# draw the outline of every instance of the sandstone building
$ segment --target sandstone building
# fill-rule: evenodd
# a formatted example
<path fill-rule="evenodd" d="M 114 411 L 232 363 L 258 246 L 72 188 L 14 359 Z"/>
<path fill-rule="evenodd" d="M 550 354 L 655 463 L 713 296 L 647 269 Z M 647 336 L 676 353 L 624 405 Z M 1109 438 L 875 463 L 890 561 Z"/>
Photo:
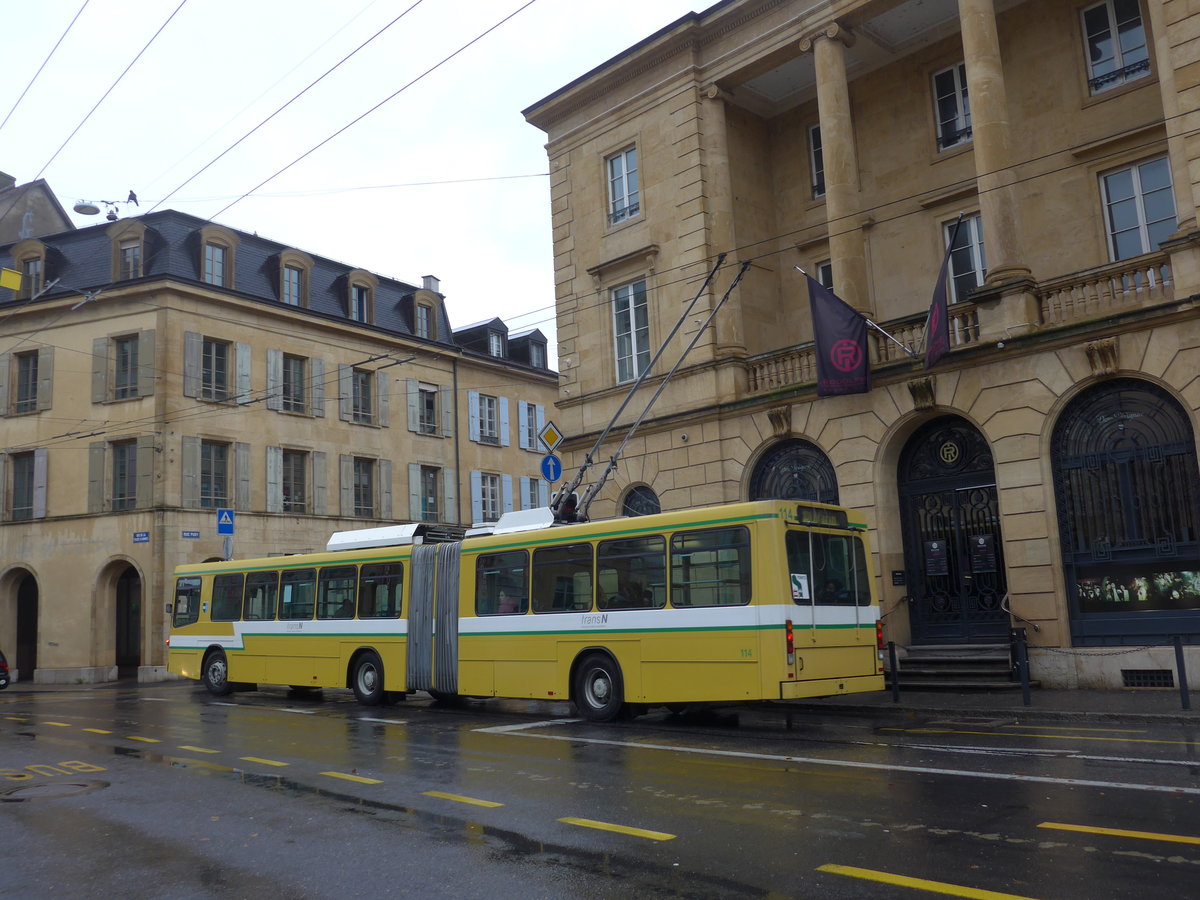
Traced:
<path fill-rule="evenodd" d="M 1200 470 L 1197 465 L 1200 262 L 1200 12 L 1190 0 L 726 0 L 672 23 L 524 111 L 548 135 L 560 369 L 557 424 L 570 438 L 568 468 L 589 448 L 723 253 L 753 263 L 628 447 L 616 483 L 593 505 L 593 515 L 774 497 L 826 499 L 862 510 L 870 521 L 887 636 L 902 645 L 1004 645 L 1013 625 L 1029 629 L 1034 677 L 1056 686 L 1163 685 L 1173 678 L 1172 639 L 1180 635 L 1200 685 Z M 871 332 L 872 390 L 862 394 L 818 397 L 807 290 L 798 265 L 905 345 Z M 935 278 L 959 213 L 963 219 L 952 249 L 951 353 L 928 372 L 904 350 L 919 351 Z M 643 390 L 649 394 L 726 290 L 733 266 L 712 282 Z M 602 458 L 624 437 L 617 427 Z"/>
<path fill-rule="evenodd" d="M 539 479 L 537 432 L 555 398 L 556 375 L 547 368 L 545 337 L 537 330 L 512 335 L 500 319 L 453 332 L 437 278 L 410 285 L 183 214 L 164 211 L 0 245 L 0 265 L 22 272 L 21 289 L 0 291 L 0 642 L 21 678 L 48 682 L 105 681 L 136 670 L 144 681 L 162 677 L 170 574 L 179 563 L 321 550 L 333 531 L 401 522 L 422 522 L 447 537 L 504 512 L 547 503 L 547 484 Z M 219 511 L 234 536 L 219 533 Z"/>

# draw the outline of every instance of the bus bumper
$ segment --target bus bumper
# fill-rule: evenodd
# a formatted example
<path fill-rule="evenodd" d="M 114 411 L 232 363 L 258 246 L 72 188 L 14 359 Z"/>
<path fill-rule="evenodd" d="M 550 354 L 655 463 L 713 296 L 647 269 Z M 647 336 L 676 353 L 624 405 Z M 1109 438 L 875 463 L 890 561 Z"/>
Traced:
<path fill-rule="evenodd" d="M 780 699 L 785 700 L 823 697 L 865 692 L 881 691 L 885 689 L 884 675 L 878 674 L 805 681 L 780 682 Z"/>

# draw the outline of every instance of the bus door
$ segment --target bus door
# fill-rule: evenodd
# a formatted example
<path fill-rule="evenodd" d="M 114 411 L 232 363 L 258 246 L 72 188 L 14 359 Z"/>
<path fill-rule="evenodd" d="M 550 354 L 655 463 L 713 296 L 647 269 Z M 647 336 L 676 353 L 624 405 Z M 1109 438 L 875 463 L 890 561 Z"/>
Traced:
<path fill-rule="evenodd" d="M 417 545 L 413 550 L 408 619 L 407 671 L 406 690 L 424 690 L 450 694 L 458 691 L 458 666 L 459 566 L 461 542 Z"/>

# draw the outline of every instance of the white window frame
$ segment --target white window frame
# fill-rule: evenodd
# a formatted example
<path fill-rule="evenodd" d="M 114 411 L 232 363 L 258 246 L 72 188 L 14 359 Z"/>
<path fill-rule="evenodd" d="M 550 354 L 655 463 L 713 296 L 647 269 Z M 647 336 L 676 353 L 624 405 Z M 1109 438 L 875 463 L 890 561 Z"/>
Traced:
<path fill-rule="evenodd" d="M 430 339 L 434 337 L 432 324 L 433 320 L 433 310 L 428 304 L 422 303 L 418 303 L 416 307 L 416 318 L 415 325 L 416 335 L 421 338 Z"/>
<path fill-rule="evenodd" d="M 232 445 L 226 442 L 201 440 L 199 444 L 199 504 L 201 508 L 223 508 L 231 505 L 230 483 L 230 465 L 234 454 Z M 224 458 L 218 461 L 216 466 L 213 465 L 213 454 L 217 447 L 221 449 Z M 218 492 L 215 487 L 218 483 L 222 489 Z"/>
<path fill-rule="evenodd" d="M 1080 25 L 1083 50 L 1087 66 L 1089 92 L 1094 96 L 1136 80 L 1146 77 L 1150 74 L 1150 63 L 1145 24 L 1140 3 L 1136 0 L 1125 0 L 1137 9 L 1136 29 L 1141 39 L 1140 43 L 1122 48 L 1119 32 L 1120 26 L 1135 21 L 1128 18 L 1124 24 L 1117 21 L 1116 0 L 1104 0 L 1080 10 Z M 1105 25 L 1104 31 L 1112 51 L 1101 59 L 1093 59 L 1093 41 L 1088 29 L 1088 14 L 1104 9 Z M 1109 70 L 1097 74 L 1097 67 L 1105 67 Z M 1111 69 L 1104 65 L 1111 62 Z"/>
<path fill-rule="evenodd" d="M 986 256 L 983 242 L 984 238 L 980 213 L 963 216 L 958 236 L 959 248 L 952 251 L 950 257 L 951 302 L 961 302 L 965 297 L 960 295 L 960 284 L 970 275 L 975 279 L 971 290 L 983 284 L 986 277 Z M 952 221 L 943 224 L 943 246 L 948 247 L 956 224 Z M 964 289 L 961 293 L 965 295 L 970 291 Z"/>
<path fill-rule="evenodd" d="M 350 290 L 350 319 L 362 323 L 369 323 L 370 313 L 371 287 L 361 284 L 352 284 Z"/>
<path fill-rule="evenodd" d="M 824 197 L 826 192 L 823 158 L 823 148 L 821 138 L 820 124 L 809 126 L 808 133 L 808 141 L 812 198 L 817 199 Z"/>
<path fill-rule="evenodd" d="M 612 289 L 611 294 L 613 309 L 615 372 L 618 383 L 631 381 L 640 376 L 645 366 L 649 364 L 651 353 L 649 343 L 649 315 L 645 280 L 638 280 Z M 640 308 L 645 325 L 636 325 Z"/>
<path fill-rule="evenodd" d="M 1158 250 L 1158 243 L 1151 236 L 1151 230 L 1161 230 L 1154 227 L 1169 221 L 1171 225 L 1163 238 L 1176 230 L 1177 212 L 1174 202 L 1170 165 L 1166 156 L 1158 156 L 1102 173 L 1099 178 L 1104 208 L 1104 217 L 1110 260 L 1118 261 Z M 1117 233 L 1114 228 L 1113 209 L 1118 204 L 1131 203 L 1136 214 L 1139 249 L 1136 253 L 1127 253 L 1119 255 L 1117 247 Z M 1149 221 L 1146 206 L 1146 197 L 1162 193 L 1170 199 L 1172 212 L 1171 216 Z M 1146 191 L 1143 184 L 1144 172 L 1151 165 L 1163 167 L 1167 178 L 1166 185 Z M 1111 193 L 1112 178 L 1129 173 L 1133 195 L 1114 200 Z M 1122 235 L 1132 229 L 1122 229 Z"/>
<path fill-rule="evenodd" d="M 360 424 L 375 424 L 376 414 L 377 405 L 375 396 L 377 379 L 375 371 L 357 368 L 353 368 L 351 372 L 352 397 L 351 404 L 351 421 Z"/>
<path fill-rule="evenodd" d="M 953 65 L 933 73 L 931 80 L 935 125 L 935 135 L 938 153 L 972 142 L 972 134 L 970 109 L 964 62 L 960 61 Z M 950 75 L 951 91 L 947 93 L 939 93 L 938 79 Z M 954 109 L 952 117 L 943 110 L 943 100 L 952 100 Z"/>
<path fill-rule="evenodd" d="M 138 238 L 122 240 L 118 245 L 119 276 L 120 280 L 128 280 L 142 277 L 142 240 Z"/>
<path fill-rule="evenodd" d="M 304 277 L 306 272 L 301 267 L 285 264 L 282 268 L 282 294 L 281 299 L 284 304 L 297 307 L 302 306 Z"/>
<path fill-rule="evenodd" d="M 829 259 L 817 264 L 817 281 L 828 290 L 834 291 L 834 275 L 832 263 Z"/>
<path fill-rule="evenodd" d="M 501 333 L 496 331 L 488 331 L 488 353 L 493 357 L 502 358 L 504 355 L 504 348 L 503 337 Z"/>
<path fill-rule="evenodd" d="M 228 259 L 230 252 L 228 247 L 220 243 L 209 241 L 204 244 L 203 251 L 203 276 L 202 280 L 206 283 L 223 287 L 227 286 Z"/>
<path fill-rule="evenodd" d="M 611 226 L 636 217 L 640 214 L 640 194 L 636 144 L 608 157 L 605 162 L 609 202 L 608 222 Z"/>

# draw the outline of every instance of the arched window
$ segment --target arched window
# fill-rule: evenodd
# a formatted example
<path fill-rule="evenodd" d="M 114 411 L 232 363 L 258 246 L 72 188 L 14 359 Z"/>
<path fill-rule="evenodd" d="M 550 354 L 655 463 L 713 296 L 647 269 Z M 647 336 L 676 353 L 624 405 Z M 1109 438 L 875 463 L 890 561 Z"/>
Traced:
<path fill-rule="evenodd" d="M 833 466 L 823 452 L 811 442 L 799 439 L 790 439 L 780 443 L 767 452 L 756 466 L 750 482 L 749 500 L 770 499 L 803 500 L 835 504 L 839 502 L 838 486 Z"/>
<path fill-rule="evenodd" d="M 657 514 L 661 512 L 661 506 L 658 496 L 650 487 L 642 485 L 632 487 L 625 496 L 622 505 L 622 516 L 637 516 Z"/>
<path fill-rule="evenodd" d="M 1073 636 L 1077 644 L 1164 642 L 1177 633 L 1197 633 L 1200 622 L 1200 541 L 1198 537 L 1198 473 L 1192 425 L 1180 404 L 1162 388 L 1136 378 L 1110 379 L 1076 397 L 1063 412 L 1054 429 L 1051 452 L 1066 585 L 1070 601 Z"/>

